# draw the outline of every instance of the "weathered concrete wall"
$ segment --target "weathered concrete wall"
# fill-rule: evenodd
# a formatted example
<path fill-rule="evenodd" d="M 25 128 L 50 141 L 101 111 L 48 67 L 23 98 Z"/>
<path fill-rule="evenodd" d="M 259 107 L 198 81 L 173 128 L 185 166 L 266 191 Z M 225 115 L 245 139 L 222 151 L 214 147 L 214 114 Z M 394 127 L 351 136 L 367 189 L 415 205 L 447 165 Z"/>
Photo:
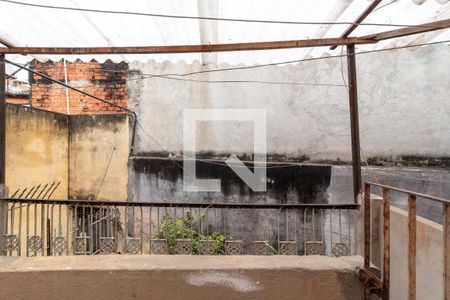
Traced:
<path fill-rule="evenodd" d="M 282 82 L 342 84 L 342 75 L 346 78 L 345 59 L 341 68 L 341 58 L 303 62 L 296 65 L 274 66 L 244 70 L 200 74 L 192 77 L 180 77 L 182 81 L 150 77 L 143 80 L 129 80 L 141 74 L 180 74 L 205 70 L 213 67 L 200 64 L 137 62 L 131 64 L 127 83 L 130 108 L 137 111 L 144 128 L 168 151 L 180 154 L 182 150 L 183 108 L 261 108 L 267 110 L 267 147 L 269 155 L 276 160 L 288 159 L 327 161 L 350 161 L 350 138 L 347 90 L 344 86 L 275 85 L 252 83 L 211 83 L 184 81 L 182 79 L 209 80 L 256 80 Z M 448 45 L 437 45 L 413 50 L 408 49 L 360 55 L 357 58 L 362 147 L 366 156 L 375 163 L 388 163 L 450 165 L 450 132 L 448 96 L 448 71 L 450 67 L 450 53 Z M 250 154 L 251 146 L 250 124 L 199 122 L 198 127 L 197 151 L 207 152 L 214 157 L 225 153 Z M 168 156 L 161 147 L 138 130 L 138 153 Z M 220 65 L 224 69 L 230 65 Z"/>
<path fill-rule="evenodd" d="M 98 199 L 105 199 L 126 200 L 127 194 L 127 160 L 129 152 L 129 136 L 128 117 L 122 114 L 108 115 L 82 115 L 69 117 L 61 114 L 15 105 L 7 104 L 7 120 L 6 183 L 11 195 L 16 189 L 62 181 L 52 196 L 53 199 L 94 199 L 98 192 Z"/>
<path fill-rule="evenodd" d="M 187 64 L 183 62 L 174 63 L 136 62 L 130 64 L 127 83 L 129 107 L 136 111 L 143 127 L 137 130 L 137 157 L 129 162 L 129 201 L 186 201 L 190 199 L 202 200 L 258 202 L 323 202 L 346 203 L 352 202 L 352 185 L 351 168 L 339 165 L 350 160 L 350 133 L 347 89 L 342 84 L 347 72 L 344 58 L 320 59 L 290 65 L 245 69 L 237 71 L 211 72 L 185 77 L 172 76 L 182 80 L 175 80 L 153 77 L 142 80 L 131 80 L 137 76 L 148 74 L 181 74 L 213 69 L 217 66 L 203 66 L 199 63 Z M 447 92 L 450 51 L 446 45 L 358 55 L 357 59 L 362 149 L 370 164 L 390 168 L 374 170 L 380 181 L 433 194 L 450 191 L 448 171 L 400 169 L 395 167 L 425 166 L 450 168 L 450 125 L 447 121 L 450 115 Z M 221 193 L 184 193 L 182 189 L 182 161 L 164 160 L 170 157 L 182 155 L 183 113 L 184 108 L 255 108 L 267 110 L 267 140 L 268 160 L 273 162 L 275 169 L 269 170 L 268 193 L 251 193 L 248 187 L 227 168 L 216 164 L 196 163 L 202 178 L 222 179 Z M 197 155 L 205 159 L 225 159 L 232 153 L 252 161 L 252 125 L 248 122 L 197 122 Z M 329 83 L 335 85 L 275 85 L 255 83 L 207 83 L 194 80 L 207 81 L 248 80 L 259 81 L 310 83 Z M 286 167 L 279 164 L 292 161 L 328 163 L 333 166 L 296 166 Z M 302 177 L 303 171 L 315 168 L 314 173 Z M 365 178 L 374 180 L 371 172 L 365 171 Z M 435 215 L 433 207 L 423 209 Z M 218 68 L 233 67 L 221 64 Z"/>
<path fill-rule="evenodd" d="M 6 184 L 11 194 L 17 189 L 61 181 L 60 185 L 55 191 L 52 197 L 54 199 L 63 199 L 68 197 L 68 124 L 67 117 L 63 115 L 16 105 L 8 104 L 7 108 L 6 131 Z"/>
<path fill-rule="evenodd" d="M 179 299 L 313 299 L 347 299 L 358 300 L 363 298 L 363 289 L 358 277 L 358 269 L 363 261 L 360 257 L 332 258 L 319 256 L 299 257 L 289 257 L 277 256 L 267 257 L 237 256 L 223 257 L 205 256 L 201 257 L 189 256 L 107 256 L 85 257 L 20 258 L 0 257 L 0 285 L 2 289 L 2 296 L 6 299 Z"/>
<path fill-rule="evenodd" d="M 97 199 L 102 200 L 126 200 L 127 194 L 127 181 L 128 177 L 127 160 L 129 153 L 129 137 L 128 116 L 121 114 L 113 115 L 96 115 L 70 116 L 70 150 L 69 154 L 70 166 L 69 176 L 70 180 L 70 186 L 69 197 L 72 199 L 95 199 L 98 193 Z"/>
<path fill-rule="evenodd" d="M 277 164 L 269 164 L 267 171 L 267 192 L 253 192 L 230 168 L 219 161 L 210 163 L 199 161 L 197 165 L 197 177 L 202 178 L 213 178 L 221 180 L 221 192 L 209 192 L 204 197 L 220 201 L 229 202 L 250 201 L 256 198 L 262 203 L 286 203 L 290 202 L 321 203 L 327 202 L 328 198 L 326 191 L 330 184 L 331 166 L 303 166 L 297 165 L 289 166 Z M 183 178 L 182 161 L 159 158 L 148 159 L 144 157 L 138 158 L 131 158 L 129 165 L 130 169 L 129 185 L 130 183 L 131 198 L 143 200 L 140 196 L 145 196 L 154 201 L 168 201 L 182 202 L 199 200 L 199 193 L 183 192 Z"/>
<path fill-rule="evenodd" d="M 443 286 L 444 280 L 443 275 L 443 230 L 442 226 L 423 218 L 417 217 L 417 246 L 416 265 L 417 283 L 416 290 L 418 299 L 428 300 L 429 299 L 443 299 Z M 395 207 L 391 207 L 391 267 L 390 272 L 391 276 L 390 287 L 390 297 L 397 300 L 408 299 L 408 213 Z"/>

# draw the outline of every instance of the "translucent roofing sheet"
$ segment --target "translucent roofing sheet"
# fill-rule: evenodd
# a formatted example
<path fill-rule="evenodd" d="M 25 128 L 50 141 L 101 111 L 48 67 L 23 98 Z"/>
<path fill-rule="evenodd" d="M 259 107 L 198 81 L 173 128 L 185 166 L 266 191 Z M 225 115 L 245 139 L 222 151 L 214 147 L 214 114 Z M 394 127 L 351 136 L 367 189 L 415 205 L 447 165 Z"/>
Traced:
<path fill-rule="evenodd" d="M 0 36 L 17 46 L 70 47 L 177 45 L 250 42 L 332 37 L 339 37 L 349 25 L 337 25 L 323 24 L 309 25 L 250 22 L 234 22 L 210 20 L 186 19 L 124 14 L 78 11 L 27 6 L 17 2 L 63 7 L 184 16 L 201 16 L 225 18 L 317 22 L 353 22 L 370 5 L 371 1 L 363 0 L 246 0 L 135 0 L 131 1 L 115 0 L 30 0 L 10 1 L 0 0 Z M 331 52 L 328 47 L 257 51 L 224 52 L 208 54 L 194 53 L 184 54 L 65 56 L 69 60 L 81 59 L 87 61 L 94 58 L 100 62 L 110 58 L 114 61 L 145 61 L 152 59 L 159 61 L 177 61 L 182 60 L 189 62 L 196 60 L 213 64 L 225 63 L 236 64 L 241 63 L 249 65 L 299 59 L 310 56 L 320 56 L 327 52 L 332 55 L 341 53 L 339 48 Z M 450 18 L 450 0 L 383 0 L 376 10 L 369 15 L 363 23 L 395 24 L 404 24 L 413 25 Z M 449 29 L 384 41 L 377 44 L 358 46 L 358 49 L 367 50 L 450 39 Z M 367 26 L 361 25 L 350 36 L 359 36 L 399 28 L 387 26 Z M 61 56 L 41 56 L 40 59 L 60 60 Z M 31 57 L 11 57 L 17 61 L 31 59 Z"/>

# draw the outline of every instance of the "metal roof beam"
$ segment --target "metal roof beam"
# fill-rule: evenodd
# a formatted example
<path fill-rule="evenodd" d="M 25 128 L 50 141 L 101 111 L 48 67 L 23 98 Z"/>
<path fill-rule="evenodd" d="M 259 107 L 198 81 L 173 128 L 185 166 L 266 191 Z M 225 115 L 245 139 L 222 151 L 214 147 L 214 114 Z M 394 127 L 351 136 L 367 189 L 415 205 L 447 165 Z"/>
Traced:
<path fill-rule="evenodd" d="M 428 32 L 438 30 L 445 29 L 450 27 L 450 18 L 445 20 L 438 21 L 422 24 L 414 27 L 410 27 L 394 30 L 373 34 L 361 37 L 361 38 L 370 40 L 374 39 L 378 41 L 406 36 L 416 34 Z"/>
<path fill-rule="evenodd" d="M 348 37 L 357 27 L 376 7 L 382 0 L 374 0 L 362 13 L 355 21 L 353 24 L 348 27 L 340 37 L 343 38 Z M 334 46 L 330 47 L 330 50 L 332 50 L 336 49 L 337 46 Z"/>
<path fill-rule="evenodd" d="M 14 47 L 14 44 L 13 44 L 5 38 L 4 39 L 1 35 L 0 37 L 0 44 L 2 44 L 7 47 Z"/>
<path fill-rule="evenodd" d="M 365 44 L 376 43 L 377 41 L 373 39 L 353 37 L 351 38 L 332 38 L 314 39 L 264 42 L 246 43 L 220 44 L 196 45 L 157 46 L 123 47 L 22 47 L 0 48 L 0 53 L 7 54 L 25 54 L 68 55 L 75 54 L 79 55 L 88 54 L 151 54 L 174 53 L 216 52 L 229 51 L 248 51 L 293 48 L 332 46 L 359 44 Z"/>

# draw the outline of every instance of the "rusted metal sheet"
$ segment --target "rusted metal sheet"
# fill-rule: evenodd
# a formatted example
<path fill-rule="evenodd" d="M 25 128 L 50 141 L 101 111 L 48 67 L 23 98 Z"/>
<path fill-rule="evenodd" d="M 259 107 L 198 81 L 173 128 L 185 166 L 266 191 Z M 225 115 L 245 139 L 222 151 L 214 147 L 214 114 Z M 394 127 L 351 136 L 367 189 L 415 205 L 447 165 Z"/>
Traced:
<path fill-rule="evenodd" d="M 408 230 L 409 234 L 408 245 L 408 290 L 409 300 L 416 300 L 416 195 L 408 195 Z"/>
<path fill-rule="evenodd" d="M 381 0 L 374 0 L 362 13 L 355 21 L 355 22 L 348 27 L 340 37 L 344 38 L 348 37 L 367 16 L 375 9 L 377 5 L 383 1 Z M 337 48 L 337 46 L 334 46 L 330 47 L 330 50 L 333 50 Z"/>
<path fill-rule="evenodd" d="M 450 300 L 450 204 L 446 203 L 445 205 L 444 203 L 444 241 L 443 245 L 444 249 L 444 290 L 445 300 Z"/>
<path fill-rule="evenodd" d="M 401 37 L 409 35 L 422 33 L 436 30 L 445 29 L 450 27 L 450 19 L 449 19 L 439 21 L 427 23 L 416 26 L 393 30 L 364 36 L 361 38 L 374 39 L 378 41 L 393 38 Z"/>
<path fill-rule="evenodd" d="M 383 250 L 383 261 L 382 280 L 383 284 L 382 293 L 382 300 L 389 300 L 389 296 L 390 266 L 390 191 L 384 187 L 383 192 L 383 241 L 384 245 Z"/>
<path fill-rule="evenodd" d="M 347 48 L 348 79 L 349 89 L 349 104 L 350 110 L 351 132 L 352 154 L 353 185 L 354 187 L 354 200 L 356 204 L 361 189 L 362 182 L 361 169 L 360 147 L 359 130 L 358 100 L 357 89 L 357 81 L 356 64 L 355 45 L 348 45 Z"/>
<path fill-rule="evenodd" d="M 188 53 L 209 52 L 242 51 L 262 50 L 312 47 L 350 45 L 355 44 L 366 44 L 375 43 L 375 40 L 355 37 L 350 38 L 334 38 L 276 41 L 245 43 L 219 44 L 187 45 L 161 46 L 147 46 L 125 47 L 34 47 L 20 47 L 0 48 L 0 53 L 9 54 L 60 54 L 58 55 L 67 54 L 135 54 Z"/>

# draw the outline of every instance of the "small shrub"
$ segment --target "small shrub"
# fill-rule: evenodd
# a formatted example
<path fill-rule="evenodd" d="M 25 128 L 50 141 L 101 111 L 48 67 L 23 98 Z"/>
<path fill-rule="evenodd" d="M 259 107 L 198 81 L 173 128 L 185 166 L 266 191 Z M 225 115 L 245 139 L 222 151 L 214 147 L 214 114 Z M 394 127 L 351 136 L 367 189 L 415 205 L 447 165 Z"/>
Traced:
<path fill-rule="evenodd" d="M 192 254 L 196 255 L 199 254 L 199 244 L 201 240 L 211 240 L 215 241 L 216 249 L 216 254 L 225 254 L 225 242 L 226 238 L 224 234 L 216 230 L 205 235 L 195 229 L 199 227 L 198 225 L 206 219 L 206 214 L 201 214 L 196 220 L 188 210 L 185 217 L 181 217 L 175 218 L 167 214 L 163 217 L 162 223 L 159 227 L 157 233 L 159 239 L 166 238 L 167 242 L 169 254 L 174 254 L 175 242 L 176 239 L 189 239 L 192 243 Z"/>

